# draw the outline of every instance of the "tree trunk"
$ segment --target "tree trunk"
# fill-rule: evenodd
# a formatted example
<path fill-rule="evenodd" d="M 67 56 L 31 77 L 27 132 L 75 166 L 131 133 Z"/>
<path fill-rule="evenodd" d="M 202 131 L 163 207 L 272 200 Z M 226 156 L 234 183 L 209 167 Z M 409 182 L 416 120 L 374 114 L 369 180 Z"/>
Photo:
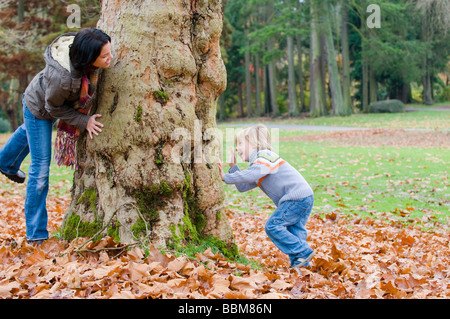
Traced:
<path fill-rule="evenodd" d="M 263 113 L 262 109 L 261 96 L 261 78 L 260 73 L 265 69 L 260 67 L 260 60 L 258 55 L 255 55 L 255 89 L 256 93 L 255 106 L 255 113 L 257 117 L 261 116 Z"/>
<path fill-rule="evenodd" d="M 369 71 L 370 62 L 367 55 L 367 49 L 368 51 L 367 45 L 366 38 L 370 37 L 370 32 L 367 30 L 365 16 L 363 13 L 360 18 L 361 18 L 361 23 L 360 34 L 362 35 L 361 42 L 362 71 L 362 78 L 361 88 L 362 96 L 361 100 L 362 106 L 363 113 L 367 113 L 369 109 L 369 80 L 370 76 Z M 362 1 L 361 5 L 360 3 L 361 8 L 366 8 L 366 1 Z"/>
<path fill-rule="evenodd" d="M 97 26 L 111 36 L 114 59 L 110 68 L 103 71 L 99 80 L 96 106 L 91 112 L 102 114 L 103 131 L 91 141 L 84 132 L 77 142 L 78 168 L 74 174 L 72 200 L 64 218 L 62 230 L 64 238 L 69 239 L 78 236 L 91 236 L 105 227 L 103 235 L 118 236 L 121 242 L 134 242 L 147 239 L 156 247 L 182 248 L 187 242 L 199 242 L 202 238 L 213 236 L 228 248 L 236 249 L 231 229 L 223 210 L 224 192 L 214 156 L 221 153 L 221 136 L 217 133 L 215 120 L 217 100 L 226 87 L 226 71 L 221 57 L 219 41 L 222 29 L 222 1 L 152 0 L 127 1 L 115 0 L 103 0 L 101 10 L 101 16 Z"/>
<path fill-rule="evenodd" d="M 363 112 L 367 113 L 369 108 L 369 87 L 368 83 L 369 79 L 368 71 L 369 67 L 368 65 L 367 58 L 365 58 L 364 50 L 363 48 L 362 57 L 363 55 L 362 62 L 362 108 Z"/>
<path fill-rule="evenodd" d="M 375 72 L 372 66 L 370 66 L 369 69 L 369 105 L 371 105 L 373 103 L 377 102 L 377 80 L 375 74 Z"/>
<path fill-rule="evenodd" d="M 280 115 L 278 106 L 277 102 L 277 98 L 276 77 L 275 62 L 273 58 L 267 66 L 268 68 L 268 87 L 270 94 L 270 107 L 272 117 L 277 117 Z M 268 2 L 265 8 L 265 12 L 266 22 L 268 25 L 272 24 L 272 19 L 275 11 L 273 2 Z M 267 52 L 271 52 L 275 49 L 275 45 L 273 37 L 269 37 L 267 40 Z"/>
<path fill-rule="evenodd" d="M 246 95 L 247 113 L 247 117 L 251 117 L 253 116 L 252 107 L 252 91 L 251 82 L 250 61 L 250 54 L 249 50 L 246 50 L 244 54 L 245 62 L 245 77 Z M 249 32 L 247 28 L 245 31 L 246 38 L 248 39 L 248 36 Z M 247 47 L 251 46 L 250 45 L 248 40 L 247 43 Z"/>
<path fill-rule="evenodd" d="M 326 51 L 328 67 L 329 81 L 331 92 L 333 114 L 340 116 L 348 115 L 346 109 L 344 105 L 342 93 L 342 89 L 340 81 L 338 68 L 336 60 L 336 53 L 334 45 L 332 31 L 331 26 L 332 18 L 330 14 L 326 12 L 324 15 L 325 31 Z M 331 6 L 327 7 L 331 9 Z"/>
<path fill-rule="evenodd" d="M 243 85 L 240 80 L 240 75 L 238 78 L 238 114 L 239 118 L 245 117 L 244 116 L 244 108 L 243 95 L 243 91 L 242 87 Z"/>
<path fill-rule="evenodd" d="M 310 113 L 312 117 L 318 117 L 326 114 L 325 96 L 322 74 L 320 64 L 322 50 L 319 32 L 319 21 L 317 11 L 317 5 L 313 2 L 311 5 L 311 28 L 310 61 L 311 59 L 310 68 Z"/>
<path fill-rule="evenodd" d="M 304 86 L 303 75 L 303 58 L 301 40 L 301 36 L 297 34 L 296 40 L 297 44 L 298 64 L 298 69 L 299 77 L 298 75 L 299 80 L 300 92 L 300 99 L 301 105 L 300 109 L 302 112 L 306 111 L 305 98 Z"/>
<path fill-rule="evenodd" d="M 341 42 L 342 49 L 343 67 L 342 71 L 343 73 L 342 79 L 343 89 L 343 95 L 344 105 L 346 109 L 348 114 L 353 113 L 353 109 L 350 89 L 351 91 L 350 66 L 349 41 L 348 36 L 348 9 L 345 5 L 341 6 L 342 14 L 342 19 Z"/>
<path fill-rule="evenodd" d="M 422 98 L 422 103 L 427 105 L 431 105 L 434 104 L 432 90 L 432 83 L 430 73 L 428 72 L 428 68 L 429 67 L 425 66 L 425 74 L 422 78 L 423 91 Z"/>
<path fill-rule="evenodd" d="M 267 66 L 263 66 L 263 82 L 264 102 L 264 116 L 269 116 L 271 111 L 270 100 L 271 102 L 271 96 L 269 87 L 268 64 Z"/>
<path fill-rule="evenodd" d="M 297 99 L 295 79 L 294 58 L 294 51 L 293 36 L 288 34 L 287 38 L 288 72 L 288 84 L 289 106 L 289 116 L 297 116 L 299 115 Z"/>
<path fill-rule="evenodd" d="M 277 102 L 276 87 L 276 76 L 275 63 L 276 62 L 272 61 L 268 64 L 268 86 L 270 93 L 270 108 L 272 112 L 272 117 L 277 117 L 280 115 L 278 106 Z M 268 51 L 272 51 L 274 48 L 274 40 L 272 39 L 268 39 L 268 45 L 267 43 Z"/>
<path fill-rule="evenodd" d="M 10 82 L 9 93 L 9 98 L 5 106 L 5 112 L 8 118 L 11 128 L 11 132 L 13 132 L 19 127 L 18 119 L 19 99 L 21 102 L 21 98 L 20 85 L 18 78 L 12 78 Z"/>

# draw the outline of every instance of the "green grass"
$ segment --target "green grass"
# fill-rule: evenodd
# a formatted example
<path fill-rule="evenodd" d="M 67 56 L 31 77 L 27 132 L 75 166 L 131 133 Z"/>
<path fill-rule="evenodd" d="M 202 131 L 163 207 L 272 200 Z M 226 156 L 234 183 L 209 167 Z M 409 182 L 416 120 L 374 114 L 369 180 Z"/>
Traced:
<path fill-rule="evenodd" d="M 450 156 L 450 149 L 421 149 L 386 147 L 336 147 L 323 143 L 305 143 L 300 146 L 288 142 L 282 144 L 281 155 L 299 170 L 311 184 L 315 193 L 317 210 L 324 213 L 336 210 L 343 213 L 350 213 L 368 216 L 378 213 L 385 213 L 402 214 L 405 220 L 413 220 L 417 218 L 422 218 L 424 214 L 432 214 L 442 222 L 446 222 L 446 218 L 449 214 L 449 207 L 450 197 L 447 190 L 449 185 L 447 167 Z"/>
<path fill-rule="evenodd" d="M 450 160 L 450 150 L 442 148 L 380 147 L 351 147 L 337 146 L 327 142 L 307 142 L 282 141 L 279 146 L 280 155 L 303 174 L 315 191 L 315 200 L 314 213 L 326 215 L 335 212 L 349 215 L 396 220 L 410 224 L 419 224 L 429 228 L 430 221 L 448 225 L 450 200 L 448 168 Z M 354 115 L 350 117 L 338 118 L 331 117 L 308 120 L 309 123 L 350 126 L 348 124 L 372 126 L 382 125 L 383 127 L 404 126 L 409 122 L 413 127 L 426 127 L 433 123 L 445 123 L 449 121 L 450 112 L 441 112 L 422 111 L 394 115 L 382 114 Z M 235 210 L 245 213 L 271 212 L 276 208 L 269 198 L 258 188 L 245 193 L 239 193 L 233 185 L 223 184 L 226 194 L 226 203 Z M 73 170 L 63 167 L 58 167 L 52 160 L 50 178 L 50 196 L 67 196 L 72 184 Z M 278 136 L 282 137 L 321 133 L 289 130 L 280 130 Z M 28 172 L 29 156 L 23 164 L 22 169 Z M 6 141 L 7 135 L 0 135 L 0 145 Z M 219 128 L 225 133 L 226 123 L 222 123 Z M 248 163 L 238 163 L 242 169 L 248 167 Z M 12 187 L 12 183 L 1 187 Z M 224 146 L 224 156 L 228 152 Z"/>
<path fill-rule="evenodd" d="M 385 113 L 379 114 L 355 114 L 345 117 L 326 116 L 317 118 L 309 118 L 303 119 L 299 118 L 277 119 L 266 119 L 272 123 L 287 124 L 310 125 L 340 126 L 347 127 L 381 128 L 402 129 L 423 129 L 436 130 L 434 129 L 447 130 L 450 128 L 450 111 L 435 111 L 419 110 L 421 111 L 389 114 Z M 238 123 L 255 123 L 262 119 L 246 119 Z M 219 127 L 226 127 L 227 122 L 221 122 Z M 264 124 L 264 119 L 261 120 Z"/>
<path fill-rule="evenodd" d="M 450 112 L 446 111 L 418 111 L 416 112 L 412 112 L 389 114 L 385 113 L 377 114 L 356 114 L 346 117 L 340 117 L 338 118 L 329 116 L 320 118 L 305 120 L 300 122 L 294 121 L 288 123 L 292 124 L 324 125 L 335 126 L 354 127 L 377 128 L 407 129 L 411 128 L 420 129 L 448 129 L 450 126 Z"/>
<path fill-rule="evenodd" d="M 450 150 L 442 148 L 376 147 L 351 147 L 337 146 L 327 142 L 294 142 L 282 141 L 280 145 L 279 154 L 302 173 L 313 188 L 315 195 L 315 202 L 313 213 L 324 215 L 335 213 L 393 220 L 408 224 L 418 224 L 426 228 L 435 222 L 442 224 L 448 224 L 450 201 L 448 167 L 450 160 Z M 245 213 L 251 213 L 265 211 L 269 213 L 276 208 L 268 197 L 258 188 L 245 193 L 239 193 L 234 185 L 224 185 L 228 204 L 235 210 Z M 280 137 L 296 135 L 295 131 L 280 130 Z M 248 167 L 248 163 L 238 163 L 242 169 Z M 306 133 L 297 130 L 299 136 Z"/>
<path fill-rule="evenodd" d="M 69 168 L 63 166 L 59 167 L 53 160 L 53 153 L 52 156 L 52 161 L 50 166 L 49 187 L 49 196 L 61 196 L 66 195 L 69 193 L 73 180 L 73 170 Z M 22 185 L 9 183 L 8 184 L 2 185 L 2 189 L 7 189 L 13 187 L 22 192 L 25 192 L 25 184 L 20 184 Z M 22 170 L 26 173 L 28 173 L 30 162 L 30 154 L 25 159 L 21 166 L 21 170 Z M 11 134 L 0 134 L 0 148 L 6 142 L 10 135 Z M 53 144 L 57 133 L 54 133 L 52 142 Z"/>

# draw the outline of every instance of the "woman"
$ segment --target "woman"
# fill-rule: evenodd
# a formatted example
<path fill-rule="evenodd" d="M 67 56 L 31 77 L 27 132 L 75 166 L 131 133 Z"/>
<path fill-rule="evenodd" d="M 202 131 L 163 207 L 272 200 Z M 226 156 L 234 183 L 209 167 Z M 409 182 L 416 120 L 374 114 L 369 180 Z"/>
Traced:
<path fill-rule="evenodd" d="M 112 59 L 110 37 L 98 29 L 87 28 L 79 31 L 67 33 L 58 37 L 49 45 L 44 54 L 46 65 L 44 69 L 34 77 L 25 91 L 23 98 L 23 104 L 24 124 L 17 129 L 0 151 L 0 172 L 15 182 L 21 183 L 25 182 L 25 173 L 20 170 L 20 165 L 26 156 L 31 152 L 31 163 L 29 168 L 25 202 L 26 236 L 29 243 L 37 242 L 39 245 L 43 240 L 48 239 L 46 199 L 49 186 L 49 171 L 52 150 L 51 146 L 52 126 L 59 119 L 55 156 L 57 163 L 69 166 L 76 166 L 75 143 L 79 134 L 86 130 L 91 139 L 101 131 L 102 124 L 96 120 L 102 116 L 98 114 L 88 115 L 94 93 L 97 80 L 97 69 L 102 68 L 108 68 Z"/>

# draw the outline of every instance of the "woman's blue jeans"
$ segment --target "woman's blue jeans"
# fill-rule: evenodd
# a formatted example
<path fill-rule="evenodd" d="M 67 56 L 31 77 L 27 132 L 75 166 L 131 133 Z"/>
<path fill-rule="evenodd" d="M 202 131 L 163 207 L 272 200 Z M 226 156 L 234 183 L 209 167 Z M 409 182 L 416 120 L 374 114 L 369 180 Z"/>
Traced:
<path fill-rule="evenodd" d="M 29 168 L 25 202 L 25 210 L 26 232 L 27 240 L 32 241 L 46 239 L 48 238 L 47 223 L 48 219 L 47 215 L 46 202 L 49 186 L 49 174 L 52 148 L 51 150 L 52 127 L 55 121 L 49 120 L 42 120 L 35 117 L 28 109 L 23 101 L 24 124 L 19 127 L 9 139 L 0 151 L 0 170 L 9 174 L 16 174 L 26 156 L 31 152 L 31 163 Z"/>
<path fill-rule="evenodd" d="M 278 249 L 289 256 L 292 266 L 297 258 L 307 258 L 313 251 L 307 243 L 307 235 L 306 224 L 312 209 L 314 201 L 313 194 L 312 196 L 297 200 L 290 200 L 282 202 L 272 214 L 267 221 L 265 225 L 265 232 Z"/>

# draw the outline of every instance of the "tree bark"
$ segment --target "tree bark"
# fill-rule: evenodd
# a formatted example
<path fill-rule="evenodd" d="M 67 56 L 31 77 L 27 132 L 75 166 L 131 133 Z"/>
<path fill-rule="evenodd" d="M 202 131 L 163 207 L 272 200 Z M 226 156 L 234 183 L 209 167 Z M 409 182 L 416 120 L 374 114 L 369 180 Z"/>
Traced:
<path fill-rule="evenodd" d="M 260 59 L 258 55 L 255 55 L 255 89 L 256 93 L 255 104 L 255 113 L 257 117 L 263 115 L 261 96 L 261 77 L 260 75 L 261 71 L 264 71 L 264 67 L 261 68 L 260 63 Z"/>
<path fill-rule="evenodd" d="M 345 5 L 341 6 L 342 14 L 342 21 L 341 40 L 343 63 L 342 75 L 343 89 L 343 95 L 344 105 L 348 113 L 349 114 L 353 113 L 353 107 L 351 97 L 351 92 L 350 65 L 349 43 L 348 34 L 348 9 Z"/>
<path fill-rule="evenodd" d="M 276 62 L 272 61 L 268 64 L 268 86 L 270 93 L 270 102 L 271 116 L 273 117 L 277 117 L 280 115 L 278 106 L 277 102 L 276 85 L 276 76 L 275 63 Z M 274 48 L 274 40 L 272 39 L 268 39 L 267 45 L 268 51 L 272 51 Z"/>
<path fill-rule="evenodd" d="M 323 84 L 323 79 L 320 65 L 321 63 L 321 54 L 322 50 L 319 32 L 319 20 L 317 10 L 318 10 L 317 5 L 313 2 L 311 5 L 311 28 L 310 61 L 311 59 L 310 68 L 310 113 L 312 117 L 319 117 L 326 114 L 325 94 Z"/>
<path fill-rule="evenodd" d="M 377 102 L 377 81 L 374 69 L 371 65 L 369 68 L 369 105 L 371 105 L 373 103 Z"/>
<path fill-rule="evenodd" d="M 221 57 L 219 41 L 222 29 L 222 1 L 168 0 L 141 0 L 137 1 L 103 0 L 101 10 L 101 16 L 97 26 L 111 36 L 114 59 L 110 67 L 100 74 L 96 107 L 90 112 L 102 114 L 103 131 L 91 141 L 84 132 L 77 142 L 78 169 L 74 172 L 74 183 L 71 194 L 72 200 L 65 214 L 62 230 L 64 238 L 69 239 L 76 236 L 92 236 L 94 232 L 106 227 L 103 235 L 118 236 L 121 242 L 135 242 L 146 238 L 156 247 L 176 248 L 212 235 L 227 247 L 235 249 L 233 235 L 223 210 L 224 193 L 216 162 L 222 150 L 221 137 L 216 129 L 215 119 L 217 100 L 226 87 L 226 71 Z"/>
<path fill-rule="evenodd" d="M 296 39 L 297 44 L 298 64 L 298 78 L 300 89 L 300 100 L 301 106 L 299 110 L 303 112 L 306 111 L 304 86 L 303 73 L 303 56 L 302 51 L 301 36 L 297 34 Z"/>
<path fill-rule="evenodd" d="M 342 89 L 339 77 L 339 73 L 337 64 L 336 59 L 336 53 L 333 38 L 331 26 L 332 16 L 327 12 L 325 12 L 324 17 L 324 23 L 326 47 L 326 52 L 328 67 L 329 82 L 331 91 L 332 107 L 334 115 L 343 116 L 348 114 L 344 104 L 342 93 Z M 331 10 L 331 5 L 327 7 Z"/>
<path fill-rule="evenodd" d="M 294 59 L 294 43 L 293 45 L 294 40 L 292 35 L 287 35 L 287 44 L 288 66 L 288 84 L 289 106 L 289 115 L 294 117 L 299 115 L 297 99 L 296 88 L 295 78 Z"/>
<path fill-rule="evenodd" d="M 280 115 L 278 106 L 277 101 L 276 74 L 275 65 L 275 61 L 271 60 L 267 66 L 268 70 L 267 79 L 268 83 L 268 87 L 270 94 L 270 105 L 269 109 L 271 110 L 271 117 L 277 117 Z M 272 2 L 268 2 L 265 7 L 266 23 L 271 24 L 272 17 L 274 13 L 274 6 Z M 271 37 L 267 39 L 267 51 L 272 52 L 275 47 L 275 40 Z"/>
<path fill-rule="evenodd" d="M 252 85 L 251 81 L 250 62 L 250 54 L 249 50 L 246 50 L 244 54 L 245 64 L 245 79 L 246 93 L 247 115 L 249 118 L 253 116 L 252 107 Z M 245 35 L 247 39 L 248 39 L 248 36 L 249 32 L 247 28 L 245 31 Z M 247 48 L 250 45 L 248 40 L 247 41 Z"/>

